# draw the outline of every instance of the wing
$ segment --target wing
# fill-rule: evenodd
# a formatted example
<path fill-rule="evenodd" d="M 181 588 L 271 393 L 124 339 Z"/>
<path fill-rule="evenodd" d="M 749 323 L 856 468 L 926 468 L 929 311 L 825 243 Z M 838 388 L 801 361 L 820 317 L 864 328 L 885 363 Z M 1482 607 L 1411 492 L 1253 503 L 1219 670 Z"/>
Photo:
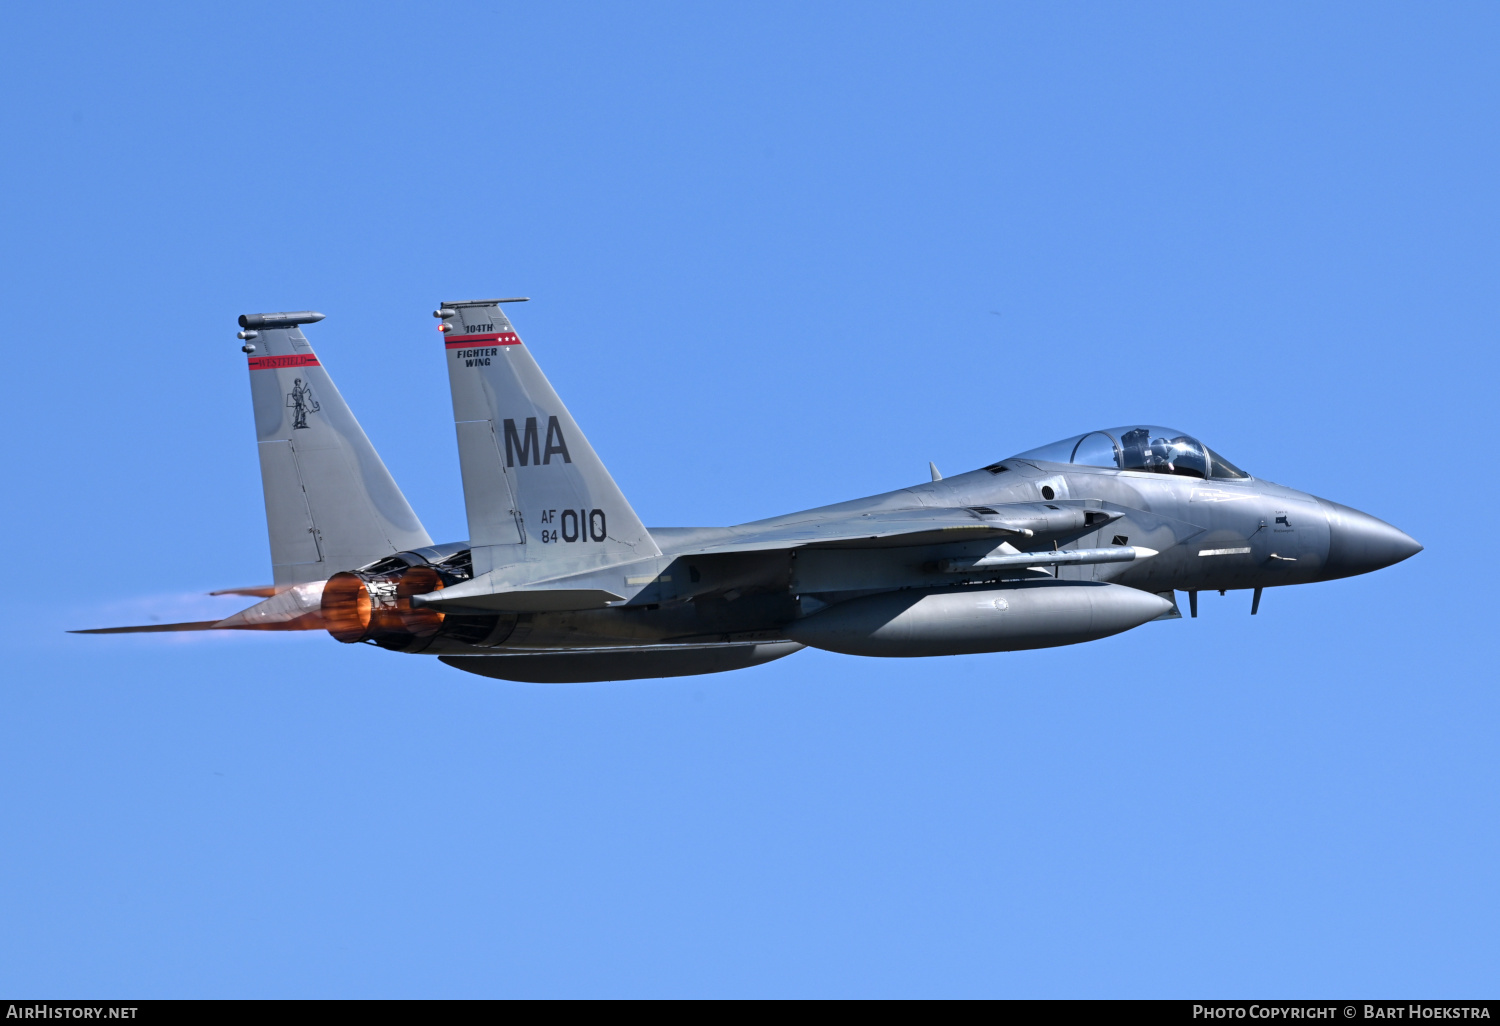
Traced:
<path fill-rule="evenodd" d="M 576 610 L 606 608 L 641 592 L 674 560 L 687 557 L 800 549 L 873 548 L 955 544 L 972 541 L 988 542 L 993 548 L 1009 538 L 1044 547 L 1096 530 L 1122 514 L 1092 506 L 1059 503 L 1024 503 L 968 507 L 918 507 L 874 510 L 824 509 L 727 528 L 658 528 L 651 532 L 663 555 L 628 565 L 623 575 L 619 567 L 566 575 L 518 587 L 487 590 L 470 582 L 427 595 L 412 596 L 413 605 L 457 612 L 465 609 L 517 612 Z M 1124 558 L 1112 551 L 1110 560 Z"/>
<path fill-rule="evenodd" d="M 710 532 L 693 532 L 669 550 L 675 556 L 804 548 L 860 548 L 914 546 L 988 539 L 998 542 L 1010 538 L 1065 538 L 1094 530 L 1121 516 L 1116 512 L 1080 506 L 1040 503 L 1016 503 L 993 506 L 938 508 L 929 507 L 834 514 L 805 514 Z"/>

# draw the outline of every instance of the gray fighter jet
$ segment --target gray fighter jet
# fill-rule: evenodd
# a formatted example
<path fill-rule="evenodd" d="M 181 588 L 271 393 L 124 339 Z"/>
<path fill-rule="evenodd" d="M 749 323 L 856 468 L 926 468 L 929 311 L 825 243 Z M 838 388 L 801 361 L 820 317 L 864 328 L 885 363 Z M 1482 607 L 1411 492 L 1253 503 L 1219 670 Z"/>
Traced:
<path fill-rule="evenodd" d="M 273 584 L 230 591 L 264 600 L 222 621 L 102 629 L 86 633 L 222 629 L 327 630 L 336 640 L 431 656 L 466 672 L 518 681 L 575 682 L 702 674 L 750 667 L 808 647 L 861 656 L 912 657 L 1023 650 L 1096 640 L 1158 620 L 1179 618 L 1174 592 L 1187 591 L 1195 617 L 1199 590 L 1253 589 L 1252 615 L 1265 588 L 1343 578 L 1392 565 L 1422 550 L 1409 535 L 1363 512 L 1251 476 L 1187 433 L 1148 424 L 1092 431 L 953 476 L 874 496 L 732 527 L 645 528 L 512 327 L 499 299 L 444 303 L 437 311 L 448 365 L 470 539 L 434 545 L 300 330 L 324 317 L 314 312 L 251 314 L 238 319 L 249 368 L 274 575 Z"/>

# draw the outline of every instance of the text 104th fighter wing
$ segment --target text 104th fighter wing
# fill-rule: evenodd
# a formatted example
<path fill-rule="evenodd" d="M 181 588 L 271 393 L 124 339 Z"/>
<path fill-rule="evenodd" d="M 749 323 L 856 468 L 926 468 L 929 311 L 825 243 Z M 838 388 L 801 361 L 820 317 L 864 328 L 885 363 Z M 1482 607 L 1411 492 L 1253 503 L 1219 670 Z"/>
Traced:
<path fill-rule="evenodd" d="M 239 319 L 250 381 L 271 555 L 271 584 L 231 591 L 262 600 L 225 620 L 105 629 L 81 633 L 199 630 L 322 630 L 344 643 L 365 642 L 394 652 L 435 656 L 452 667 L 495 678 L 555 683 L 714 673 L 766 663 L 810 646 L 857 656 L 908 657 L 1000 652 L 1087 642 L 1179 615 L 1175 592 L 1186 591 L 1195 617 L 1199 591 L 1250 590 L 1255 614 L 1265 588 L 1343 578 L 1393 565 L 1422 549 L 1412 538 L 1366 513 L 1255 477 L 1187 433 L 1151 424 L 1094 430 L 949 478 L 930 465 L 930 480 L 882 494 L 730 527 L 645 528 L 505 312 L 517 298 L 446 302 L 436 311 L 449 378 L 469 538 L 434 544 L 354 417 L 301 329 L 324 319 L 315 312 L 249 314 Z"/>

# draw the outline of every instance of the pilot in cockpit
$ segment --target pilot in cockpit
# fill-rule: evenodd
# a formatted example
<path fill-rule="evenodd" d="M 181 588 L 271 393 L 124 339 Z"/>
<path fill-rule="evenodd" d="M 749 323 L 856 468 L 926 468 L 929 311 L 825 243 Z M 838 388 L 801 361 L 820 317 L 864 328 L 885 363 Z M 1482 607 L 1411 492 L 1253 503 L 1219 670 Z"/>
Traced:
<path fill-rule="evenodd" d="M 1020 454 L 1018 458 L 1096 467 L 1115 467 L 1124 470 L 1203 479 L 1211 476 L 1216 479 L 1245 479 L 1250 476 L 1206 447 L 1194 437 L 1169 428 L 1157 426 L 1131 426 L 1098 430 Z"/>
<path fill-rule="evenodd" d="M 1207 467 L 1200 447 L 1195 440 L 1185 435 L 1172 439 L 1162 436 L 1153 438 L 1148 427 L 1136 427 L 1121 434 L 1120 467 L 1127 469 L 1136 469 L 1154 473 L 1184 475 L 1202 478 L 1207 476 Z"/>
<path fill-rule="evenodd" d="M 1143 427 L 1138 427 L 1125 432 L 1121 437 L 1120 467 L 1125 468 L 1152 469 L 1163 461 L 1153 459 L 1153 454 L 1150 447 L 1149 430 Z"/>

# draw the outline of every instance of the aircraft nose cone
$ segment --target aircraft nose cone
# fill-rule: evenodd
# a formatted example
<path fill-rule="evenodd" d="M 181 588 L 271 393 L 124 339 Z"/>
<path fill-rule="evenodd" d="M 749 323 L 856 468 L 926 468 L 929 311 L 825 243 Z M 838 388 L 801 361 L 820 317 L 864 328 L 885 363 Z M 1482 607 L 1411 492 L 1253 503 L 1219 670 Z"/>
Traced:
<path fill-rule="evenodd" d="M 1391 566 L 1421 551 L 1423 546 L 1404 532 L 1368 514 L 1340 504 L 1322 500 L 1326 506 L 1330 530 L 1329 554 L 1324 569 L 1325 576 L 1330 579 L 1358 575 Z"/>

